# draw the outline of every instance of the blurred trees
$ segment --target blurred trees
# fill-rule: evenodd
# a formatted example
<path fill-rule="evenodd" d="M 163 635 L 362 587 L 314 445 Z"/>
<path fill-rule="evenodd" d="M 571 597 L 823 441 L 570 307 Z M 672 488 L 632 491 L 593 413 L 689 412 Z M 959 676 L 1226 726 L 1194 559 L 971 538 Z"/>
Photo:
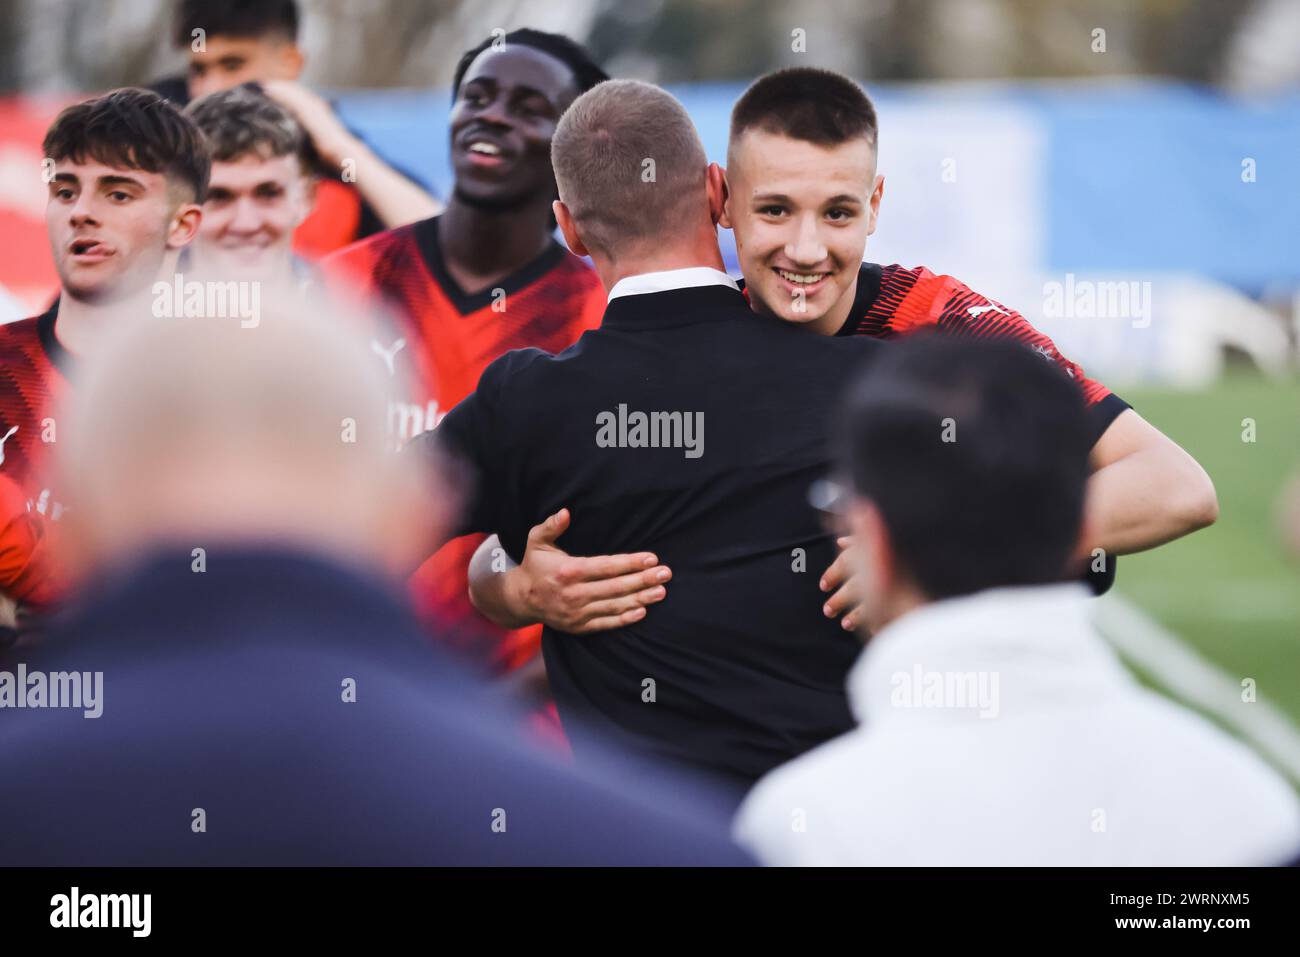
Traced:
<path fill-rule="evenodd" d="M 1287 0 L 801 0 L 477 0 L 300 0 L 304 10 L 302 42 L 309 55 L 307 81 L 326 87 L 446 86 L 460 51 L 500 29 L 526 25 L 565 32 L 587 43 L 614 74 L 663 81 L 748 78 L 775 66 L 802 63 L 825 65 L 871 80 L 922 80 L 1159 75 L 1249 89 L 1295 81 L 1300 57 L 1300 4 Z M 171 0 L 0 0 L 0 88 L 88 90 L 147 81 L 180 68 L 181 56 L 169 48 Z M 1097 50 L 1097 30 L 1105 30 L 1105 51 Z"/>

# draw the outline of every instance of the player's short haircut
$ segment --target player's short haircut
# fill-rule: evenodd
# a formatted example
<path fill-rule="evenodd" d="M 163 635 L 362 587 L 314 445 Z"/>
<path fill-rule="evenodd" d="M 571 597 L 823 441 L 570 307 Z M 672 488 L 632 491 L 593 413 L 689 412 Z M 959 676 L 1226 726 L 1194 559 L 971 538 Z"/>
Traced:
<path fill-rule="evenodd" d="M 188 199 L 201 204 L 206 197 L 210 170 L 208 146 L 201 131 L 192 119 L 174 105 L 153 92 L 136 88 L 122 88 L 66 108 L 58 116 L 47 132 L 43 144 L 44 156 L 57 161 L 68 159 L 80 163 L 89 158 L 109 166 L 138 169 L 164 175 L 170 184 L 182 187 Z"/>
<path fill-rule="evenodd" d="M 635 80 L 608 80 L 580 96 L 561 117 L 552 141 L 552 163 L 561 199 L 571 212 L 585 245 L 614 258 L 657 238 L 690 229 L 704 202 L 707 156 L 689 115 L 674 97 L 656 86 Z"/>
<path fill-rule="evenodd" d="M 207 95 L 191 103 L 185 110 L 203 132 L 209 145 L 211 159 L 216 162 L 229 162 L 251 154 L 267 159 L 291 155 L 298 156 L 304 171 L 311 169 L 311 155 L 308 148 L 309 140 L 299 123 L 290 113 L 252 84 L 243 85 Z"/>
<path fill-rule="evenodd" d="M 775 71 L 756 80 L 742 95 L 733 108 L 730 127 L 730 142 L 736 144 L 742 134 L 752 129 L 784 136 L 822 146 L 837 146 L 857 137 L 866 138 L 874 148 L 877 142 L 877 116 L 872 102 L 857 84 L 842 74 L 818 68 L 799 67 Z"/>
<path fill-rule="evenodd" d="M 583 94 L 599 83 L 609 79 L 608 75 L 591 57 L 584 47 L 562 34 L 546 32 L 528 28 L 521 28 L 506 34 L 502 38 L 505 45 L 517 44 L 543 52 L 565 64 L 572 73 L 578 92 Z M 464 76 L 475 59 L 484 51 L 493 45 L 494 38 L 488 38 L 462 55 L 456 67 L 451 92 L 453 103 L 457 96 Z"/>
<path fill-rule="evenodd" d="M 173 36 L 176 46 L 186 48 L 192 45 L 195 30 L 202 30 L 207 37 L 221 36 L 248 39 L 274 38 L 296 42 L 299 28 L 299 14 L 296 0 L 178 0 L 173 23 Z"/>
<path fill-rule="evenodd" d="M 1090 444 L 1084 404 L 1076 384 L 1055 365 L 1019 342 L 924 334 L 883 347 L 852 387 L 840 434 L 842 468 L 857 495 L 871 500 L 879 510 L 901 567 L 930 599 L 954 597 L 992 588 L 1065 581 L 1082 524 Z"/>

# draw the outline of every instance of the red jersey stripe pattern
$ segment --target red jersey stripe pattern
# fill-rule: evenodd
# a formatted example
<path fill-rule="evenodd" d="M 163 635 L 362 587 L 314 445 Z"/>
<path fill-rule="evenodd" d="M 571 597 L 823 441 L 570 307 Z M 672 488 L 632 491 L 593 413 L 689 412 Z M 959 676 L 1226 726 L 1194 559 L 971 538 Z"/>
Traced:
<path fill-rule="evenodd" d="M 67 380 L 54 361 L 59 352 L 53 332 L 57 306 L 44 315 L 0 325 L 0 592 L 20 603 L 41 607 L 53 601 L 61 588 L 49 558 L 48 522 L 57 519 L 62 506 L 55 500 L 47 483 L 47 462 L 57 433 L 52 411 L 67 389 Z"/>
<path fill-rule="evenodd" d="M 1080 366 L 1061 354 L 1052 339 L 1032 326 L 1020 313 L 975 291 L 952 276 L 935 274 L 925 267 L 862 264 L 854 307 L 839 335 L 867 335 L 885 340 L 927 329 L 978 338 L 1003 337 L 1019 341 L 1062 369 L 1078 384 L 1093 423 L 1094 441 L 1128 405 L 1100 382 L 1088 377 Z"/>

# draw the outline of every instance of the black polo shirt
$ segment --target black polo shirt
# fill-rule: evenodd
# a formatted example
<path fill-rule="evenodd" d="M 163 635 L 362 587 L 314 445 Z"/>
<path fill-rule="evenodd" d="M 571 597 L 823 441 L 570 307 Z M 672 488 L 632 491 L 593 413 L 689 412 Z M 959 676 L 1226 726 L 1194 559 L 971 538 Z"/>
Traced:
<path fill-rule="evenodd" d="M 497 532 L 510 556 L 521 561 L 529 529 L 562 506 L 571 509 L 572 523 L 559 544 L 573 555 L 651 550 L 674 571 L 665 599 L 630 627 L 583 637 L 545 630 L 542 650 L 562 720 L 581 760 L 587 728 L 616 736 L 636 748 L 747 782 L 853 726 L 845 691 L 845 675 L 861 649 L 858 639 L 822 614 L 818 579 L 835 555 L 834 543 L 808 500 L 808 487 L 830 469 L 829 430 L 847 381 L 881 345 L 874 340 L 826 338 L 752 312 L 742 294 L 716 285 L 618 297 L 609 304 L 602 325 L 557 356 L 528 348 L 507 353 L 486 369 L 476 391 L 451 411 L 437 430 L 438 441 L 463 455 L 478 477 L 464 532 Z"/>

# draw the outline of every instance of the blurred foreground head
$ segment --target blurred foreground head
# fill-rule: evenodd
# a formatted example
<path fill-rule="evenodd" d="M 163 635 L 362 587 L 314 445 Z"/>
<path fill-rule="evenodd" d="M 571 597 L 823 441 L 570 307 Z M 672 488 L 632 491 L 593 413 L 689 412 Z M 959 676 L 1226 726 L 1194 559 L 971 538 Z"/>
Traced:
<path fill-rule="evenodd" d="M 866 622 L 872 633 L 917 605 L 991 589 L 1061 582 L 1068 577 L 1082 537 L 1090 442 L 1083 403 L 1077 387 L 1055 365 L 1020 343 L 923 335 L 901 341 L 880 352 L 851 390 L 842 436 L 841 463 L 852 490 L 847 515 L 864 583 Z"/>
<path fill-rule="evenodd" d="M 65 524 L 68 561 L 74 572 L 95 574 L 157 547 L 272 546 L 298 549 L 381 573 L 412 567 L 450 512 L 425 458 L 393 453 L 386 431 L 387 401 L 393 383 L 370 351 L 365 324 L 305 295 L 263 301 L 260 322 L 250 329 L 234 318 L 136 319 L 123 322 L 79 371 L 78 388 L 61 424 L 57 461 L 70 505 Z"/>

